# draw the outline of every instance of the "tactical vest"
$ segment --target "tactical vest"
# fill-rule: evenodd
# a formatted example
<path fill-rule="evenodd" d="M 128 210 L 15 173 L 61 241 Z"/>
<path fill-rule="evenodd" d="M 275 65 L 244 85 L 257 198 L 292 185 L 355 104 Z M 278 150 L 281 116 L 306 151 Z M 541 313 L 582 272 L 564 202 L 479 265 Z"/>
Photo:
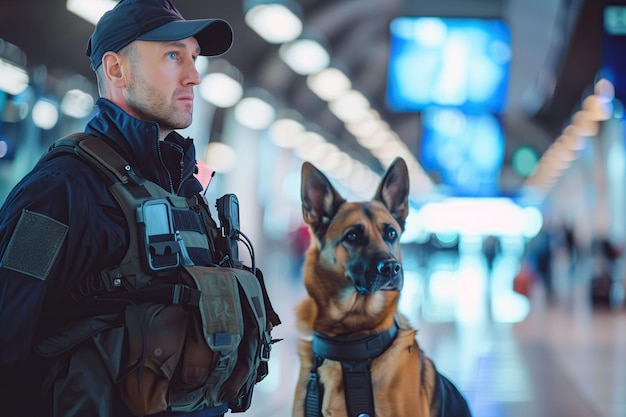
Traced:
<path fill-rule="evenodd" d="M 75 153 L 96 167 L 112 182 L 109 188 L 125 215 L 130 233 L 130 245 L 121 263 L 106 269 L 82 284 L 80 305 L 89 310 L 91 315 L 106 314 L 112 305 L 123 305 L 124 353 L 106 365 L 113 368 L 123 401 L 133 414 L 140 416 L 165 411 L 192 411 L 208 407 L 215 407 L 223 411 L 243 412 L 249 408 L 254 385 L 266 376 L 272 340 L 270 330 L 281 322 L 272 307 L 264 283 L 261 271 L 254 266 L 248 267 L 237 259 L 235 239 L 239 239 L 238 220 L 228 214 L 229 206 L 218 211 L 222 227 L 217 226 L 203 197 L 199 194 L 189 199 L 170 193 L 156 184 L 136 175 L 128 163 L 103 140 L 85 133 L 77 133 L 58 140 L 51 147 L 47 158 L 65 152 Z"/>

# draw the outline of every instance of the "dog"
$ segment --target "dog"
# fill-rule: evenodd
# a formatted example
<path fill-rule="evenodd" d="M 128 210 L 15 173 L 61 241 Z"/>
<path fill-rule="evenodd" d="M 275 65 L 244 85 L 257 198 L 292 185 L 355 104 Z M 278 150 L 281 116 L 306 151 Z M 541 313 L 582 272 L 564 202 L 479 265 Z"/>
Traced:
<path fill-rule="evenodd" d="M 296 323 L 301 336 L 298 342 L 300 370 L 295 391 L 292 417 L 462 417 L 471 416 L 466 400 L 447 378 L 438 373 L 433 363 L 423 353 L 416 340 L 416 332 L 397 308 L 403 281 L 400 247 L 400 239 L 409 210 L 409 177 L 406 161 L 397 157 L 385 172 L 372 200 L 365 202 L 349 202 L 340 195 L 322 172 L 309 162 L 302 164 L 301 196 L 303 219 L 308 224 L 311 235 L 311 245 L 307 251 L 303 268 L 303 279 L 307 295 L 296 307 Z"/>

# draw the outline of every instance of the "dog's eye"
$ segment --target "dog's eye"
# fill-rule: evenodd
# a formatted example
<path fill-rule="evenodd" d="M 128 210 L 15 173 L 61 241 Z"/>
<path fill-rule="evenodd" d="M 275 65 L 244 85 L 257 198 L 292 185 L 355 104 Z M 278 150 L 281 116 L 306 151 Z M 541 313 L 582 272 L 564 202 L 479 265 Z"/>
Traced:
<path fill-rule="evenodd" d="M 396 230 L 392 227 L 387 227 L 385 231 L 384 237 L 386 241 L 392 242 L 395 241 L 398 235 Z"/>
<path fill-rule="evenodd" d="M 349 230 L 345 233 L 343 240 L 348 243 L 351 244 L 355 245 L 361 243 L 363 240 L 363 231 L 358 228 L 354 228 Z"/>

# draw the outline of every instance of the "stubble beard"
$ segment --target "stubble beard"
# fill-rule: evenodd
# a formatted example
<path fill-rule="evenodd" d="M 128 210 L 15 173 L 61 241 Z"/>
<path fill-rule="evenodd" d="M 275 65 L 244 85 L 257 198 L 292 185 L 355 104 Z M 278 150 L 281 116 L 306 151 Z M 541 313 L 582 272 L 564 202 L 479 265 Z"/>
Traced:
<path fill-rule="evenodd" d="M 127 99 L 129 108 L 135 113 L 137 118 L 146 121 L 152 121 L 157 122 L 161 131 L 171 131 L 177 129 L 183 129 L 189 126 L 192 121 L 193 108 L 188 109 L 184 109 L 177 108 L 170 98 L 166 97 L 163 93 L 153 88 L 144 80 L 139 77 L 134 77 L 132 81 L 129 85 Z"/>

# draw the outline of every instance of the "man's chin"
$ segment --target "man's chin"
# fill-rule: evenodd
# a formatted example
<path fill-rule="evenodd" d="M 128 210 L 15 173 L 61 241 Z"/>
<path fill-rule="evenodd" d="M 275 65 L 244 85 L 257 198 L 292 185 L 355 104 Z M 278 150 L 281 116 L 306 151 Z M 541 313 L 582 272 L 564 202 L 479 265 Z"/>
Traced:
<path fill-rule="evenodd" d="M 177 130 L 184 129 L 190 126 L 193 120 L 190 113 L 187 115 L 182 115 L 175 119 L 170 118 L 159 123 L 161 130 Z"/>

